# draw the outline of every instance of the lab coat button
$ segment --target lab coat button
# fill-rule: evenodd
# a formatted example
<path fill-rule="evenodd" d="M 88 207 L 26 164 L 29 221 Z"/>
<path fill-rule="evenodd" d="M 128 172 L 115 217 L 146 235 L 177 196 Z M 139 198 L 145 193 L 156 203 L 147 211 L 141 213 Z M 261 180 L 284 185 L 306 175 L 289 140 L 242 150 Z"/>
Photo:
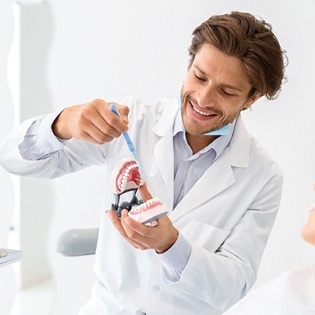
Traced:
<path fill-rule="evenodd" d="M 157 285 L 152 285 L 151 288 L 152 291 L 156 291 L 156 292 L 160 290 L 160 287 Z"/>

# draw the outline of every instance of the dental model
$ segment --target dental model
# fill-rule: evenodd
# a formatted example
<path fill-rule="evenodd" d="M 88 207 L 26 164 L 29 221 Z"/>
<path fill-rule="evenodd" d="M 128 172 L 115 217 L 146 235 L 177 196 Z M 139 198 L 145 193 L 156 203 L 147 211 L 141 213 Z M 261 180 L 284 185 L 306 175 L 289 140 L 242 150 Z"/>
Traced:
<path fill-rule="evenodd" d="M 117 162 L 112 172 L 110 183 L 111 185 L 111 189 L 115 196 L 115 204 L 110 205 L 113 211 L 114 209 L 120 218 L 122 209 L 127 209 L 129 212 L 129 216 L 135 220 L 141 223 L 152 226 L 157 225 L 157 220 L 169 212 L 166 205 L 162 204 L 158 198 L 153 198 L 145 202 L 137 199 L 136 194 L 139 187 L 145 183 L 141 176 L 137 162 L 132 158 L 124 158 Z M 127 192 L 132 192 L 131 201 L 123 201 L 120 205 L 120 197 Z"/>
<path fill-rule="evenodd" d="M 131 190 L 137 190 L 139 186 L 141 186 L 144 182 L 139 171 L 138 165 L 133 158 L 124 158 L 117 162 L 112 172 L 111 179 L 110 184 L 111 182 L 111 189 L 114 193 L 118 195 Z"/>
<path fill-rule="evenodd" d="M 139 205 L 135 206 L 130 210 L 129 215 L 131 217 L 135 220 L 139 222 L 144 224 L 148 224 L 154 222 L 154 223 L 149 225 L 156 225 L 155 221 L 168 213 L 168 210 L 165 204 L 162 204 L 160 200 L 157 198 L 153 198 Z"/>

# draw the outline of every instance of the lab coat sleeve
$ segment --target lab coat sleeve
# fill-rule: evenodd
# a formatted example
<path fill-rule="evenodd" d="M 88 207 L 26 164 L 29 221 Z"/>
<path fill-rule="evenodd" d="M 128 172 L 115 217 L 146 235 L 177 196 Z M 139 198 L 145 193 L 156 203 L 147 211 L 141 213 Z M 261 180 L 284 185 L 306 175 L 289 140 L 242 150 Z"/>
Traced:
<path fill-rule="evenodd" d="M 98 165 L 103 163 L 105 158 L 106 146 L 97 145 L 87 142 L 71 139 L 63 143 L 54 136 L 51 129 L 51 124 L 58 113 L 53 113 L 49 115 L 34 118 L 26 121 L 12 130 L 1 146 L 0 151 L 0 163 L 10 173 L 21 176 L 27 176 L 47 178 L 53 178 L 61 176 L 68 173 L 76 172 L 90 165 Z"/>
<path fill-rule="evenodd" d="M 61 149 L 62 149 L 67 140 L 63 140 L 56 138 L 52 132 L 51 127 L 56 117 L 58 116 L 59 112 L 40 117 L 32 122 L 31 126 L 28 128 L 23 140 L 18 146 L 20 154 L 24 159 L 32 161 L 44 159 L 50 157 Z"/>
<path fill-rule="evenodd" d="M 223 311 L 243 297 L 252 286 L 256 280 L 257 272 L 268 237 L 274 222 L 280 201 L 282 184 L 282 173 L 277 173 L 261 191 L 255 200 L 234 225 L 223 242 L 217 249 L 212 252 L 202 246 L 191 241 L 192 247 L 192 251 L 187 264 L 182 273 L 178 281 L 171 281 L 161 267 L 161 278 L 164 283 L 195 297 L 202 300 L 212 306 Z M 211 237 L 206 242 L 212 243 Z M 200 229 L 200 233 L 204 232 Z"/>

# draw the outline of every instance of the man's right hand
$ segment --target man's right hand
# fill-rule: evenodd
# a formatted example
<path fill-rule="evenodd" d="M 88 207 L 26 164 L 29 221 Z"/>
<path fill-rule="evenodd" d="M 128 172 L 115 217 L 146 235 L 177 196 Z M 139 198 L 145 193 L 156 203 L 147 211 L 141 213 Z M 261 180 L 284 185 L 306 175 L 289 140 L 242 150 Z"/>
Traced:
<path fill-rule="evenodd" d="M 128 131 L 128 117 L 129 109 L 127 106 L 115 104 L 122 118 L 122 120 L 115 114 L 111 111 L 110 106 L 111 103 L 107 103 L 103 100 L 98 99 L 85 104 L 72 106 L 63 110 L 53 123 L 52 129 L 54 134 L 61 139 L 69 139 L 73 137 L 82 140 L 91 142 L 97 144 L 102 144 L 120 136 L 122 132 Z"/>

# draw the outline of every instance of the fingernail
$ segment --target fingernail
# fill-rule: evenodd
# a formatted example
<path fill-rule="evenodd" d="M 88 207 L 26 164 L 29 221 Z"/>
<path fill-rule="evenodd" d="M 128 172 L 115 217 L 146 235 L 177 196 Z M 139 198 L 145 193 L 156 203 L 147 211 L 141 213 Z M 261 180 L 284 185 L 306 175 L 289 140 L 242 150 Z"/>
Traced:
<path fill-rule="evenodd" d="M 110 211 L 106 211 L 107 214 L 110 220 L 114 219 L 113 218 L 113 213 Z"/>

